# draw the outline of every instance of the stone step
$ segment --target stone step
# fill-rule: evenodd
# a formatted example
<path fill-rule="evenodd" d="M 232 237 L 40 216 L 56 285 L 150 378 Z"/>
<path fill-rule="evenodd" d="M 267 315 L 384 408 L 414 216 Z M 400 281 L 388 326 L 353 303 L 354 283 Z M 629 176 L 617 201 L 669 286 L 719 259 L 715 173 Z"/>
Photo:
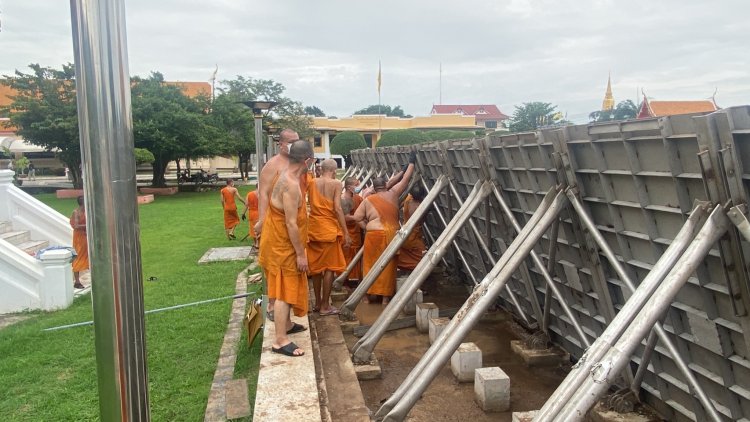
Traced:
<path fill-rule="evenodd" d="M 33 255 L 37 252 L 49 246 L 49 241 L 43 240 L 31 240 L 15 245 L 19 248 L 31 255 Z"/>
<path fill-rule="evenodd" d="M 0 233 L 0 238 L 9 242 L 12 244 L 17 245 L 21 243 L 26 242 L 30 240 L 30 231 L 9 231 L 4 233 Z"/>
<path fill-rule="evenodd" d="M 12 224 L 8 221 L 0 221 L 0 234 L 8 232 L 12 230 Z"/>

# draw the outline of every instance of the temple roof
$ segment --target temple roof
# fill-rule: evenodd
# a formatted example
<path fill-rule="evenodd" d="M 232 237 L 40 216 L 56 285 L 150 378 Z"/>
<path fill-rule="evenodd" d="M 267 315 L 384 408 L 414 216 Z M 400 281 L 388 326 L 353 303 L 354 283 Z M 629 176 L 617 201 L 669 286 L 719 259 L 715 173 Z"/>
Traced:
<path fill-rule="evenodd" d="M 601 110 L 604 111 L 608 111 L 614 109 L 615 101 L 612 93 L 611 84 L 611 76 L 609 76 L 606 91 Z"/>
<path fill-rule="evenodd" d="M 430 114 L 455 114 L 472 115 L 481 120 L 485 120 L 489 118 L 502 120 L 510 118 L 500 111 L 496 105 L 489 104 L 479 105 L 434 105 Z"/>
<path fill-rule="evenodd" d="M 710 100 L 665 101 L 648 100 L 644 95 L 644 99 L 638 112 L 637 118 L 642 118 L 666 116 L 683 114 L 712 112 L 719 109 L 714 102 Z"/>

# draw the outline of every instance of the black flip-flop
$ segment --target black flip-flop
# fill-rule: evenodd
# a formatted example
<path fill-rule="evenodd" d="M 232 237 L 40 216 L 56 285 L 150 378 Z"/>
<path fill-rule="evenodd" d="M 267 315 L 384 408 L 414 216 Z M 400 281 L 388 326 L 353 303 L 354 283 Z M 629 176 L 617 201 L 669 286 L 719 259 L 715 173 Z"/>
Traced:
<path fill-rule="evenodd" d="M 281 354 L 292 357 L 299 357 L 304 356 L 304 351 L 298 355 L 293 352 L 299 348 L 295 343 L 291 342 L 286 345 L 279 348 L 272 347 L 272 352 Z"/>
<path fill-rule="evenodd" d="M 274 312 L 272 309 L 271 311 L 267 311 L 266 316 L 269 321 L 274 322 Z"/>
<path fill-rule="evenodd" d="M 307 328 L 304 326 L 300 324 L 296 323 L 294 323 L 292 328 L 287 331 L 286 333 L 288 334 L 292 334 L 305 331 Z"/>

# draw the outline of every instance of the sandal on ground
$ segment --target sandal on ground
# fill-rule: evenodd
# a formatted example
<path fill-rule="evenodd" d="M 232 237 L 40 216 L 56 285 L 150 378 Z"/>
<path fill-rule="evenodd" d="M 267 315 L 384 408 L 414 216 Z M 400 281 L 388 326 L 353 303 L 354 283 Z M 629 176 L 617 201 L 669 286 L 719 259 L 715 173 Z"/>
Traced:
<path fill-rule="evenodd" d="M 291 342 L 286 345 L 279 348 L 271 348 L 272 352 L 281 354 L 292 357 L 299 357 L 304 355 L 304 351 L 300 354 L 293 353 L 300 348 L 293 342 Z"/>
<path fill-rule="evenodd" d="M 317 313 L 321 310 L 319 308 L 315 307 L 313 307 L 310 312 L 311 313 Z"/>
<path fill-rule="evenodd" d="M 271 311 L 267 311 L 267 312 L 266 316 L 269 321 L 274 322 L 274 312 L 272 309 Z"/>
<path fill-rule="evenodd" d="M 328 311 L 320 311 L 320 316 L 337 315 L 339 314 L 339 309 L 335 308 L 336 307 L 331 306 Z"/>
<path fill-rule="evenodd" d="M 81 283 L 76 283 L 75 285 L 74 283 L 74 288 L 77 289 L 83 289 L 86 287 Z"/>
<path fill-rule="evenodd" d="M 292 328 L 288 329 L 286 333 L 287 335 L 306 331 L 307 328 L 304 326 L 300 324 L 296 323 L 294 323 Z"/>

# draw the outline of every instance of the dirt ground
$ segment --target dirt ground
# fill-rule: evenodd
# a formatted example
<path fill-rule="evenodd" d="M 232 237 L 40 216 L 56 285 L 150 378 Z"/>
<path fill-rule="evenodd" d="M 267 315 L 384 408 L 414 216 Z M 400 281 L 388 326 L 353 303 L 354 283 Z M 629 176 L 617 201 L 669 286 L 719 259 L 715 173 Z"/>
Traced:
<path fill-rule="evenodd" d="M 511 421 L 512 412 L 532 410 L 540 408 L 564 377 L 568 368 L 528 368 L 519 357 L 511 351 L 510 342 L 519 338 L 511 330 L 512 317 L 504 311 L 495 311 L 485 315 L 464 342 L 474 342 L 482 351 L 483 367 L 498 366 L 509 375 L 511 382 L 511 410 L 503 413 L 484 413 L 475 402 L 473 382 L 458 384 L 450 369 L 450 363 L 446 365 L 411 411 L 407 420 L 416 422 L 425 421 Z M 430 346 L 427 333 L 421 334 L 413 327 L 387 332 L 375 348 L 375 354 L 380 363 L 383 373 L 382 379 L 360 382 L 367 407 L 374 413 L 402 382 Z M 459 307 L 468 296 L 465 286 L 449 284 L 443 280 L 432 277 L 425 284 L 424 289 L 427 293 L 423 302 L 435 302 L 440 308 Z M 355 311 L 362 324 L 372 324 L 383 308 L 380 304 L 360 304 Z M 348 334 L 346 341 L 350 348 L 358 339 Z"/>

